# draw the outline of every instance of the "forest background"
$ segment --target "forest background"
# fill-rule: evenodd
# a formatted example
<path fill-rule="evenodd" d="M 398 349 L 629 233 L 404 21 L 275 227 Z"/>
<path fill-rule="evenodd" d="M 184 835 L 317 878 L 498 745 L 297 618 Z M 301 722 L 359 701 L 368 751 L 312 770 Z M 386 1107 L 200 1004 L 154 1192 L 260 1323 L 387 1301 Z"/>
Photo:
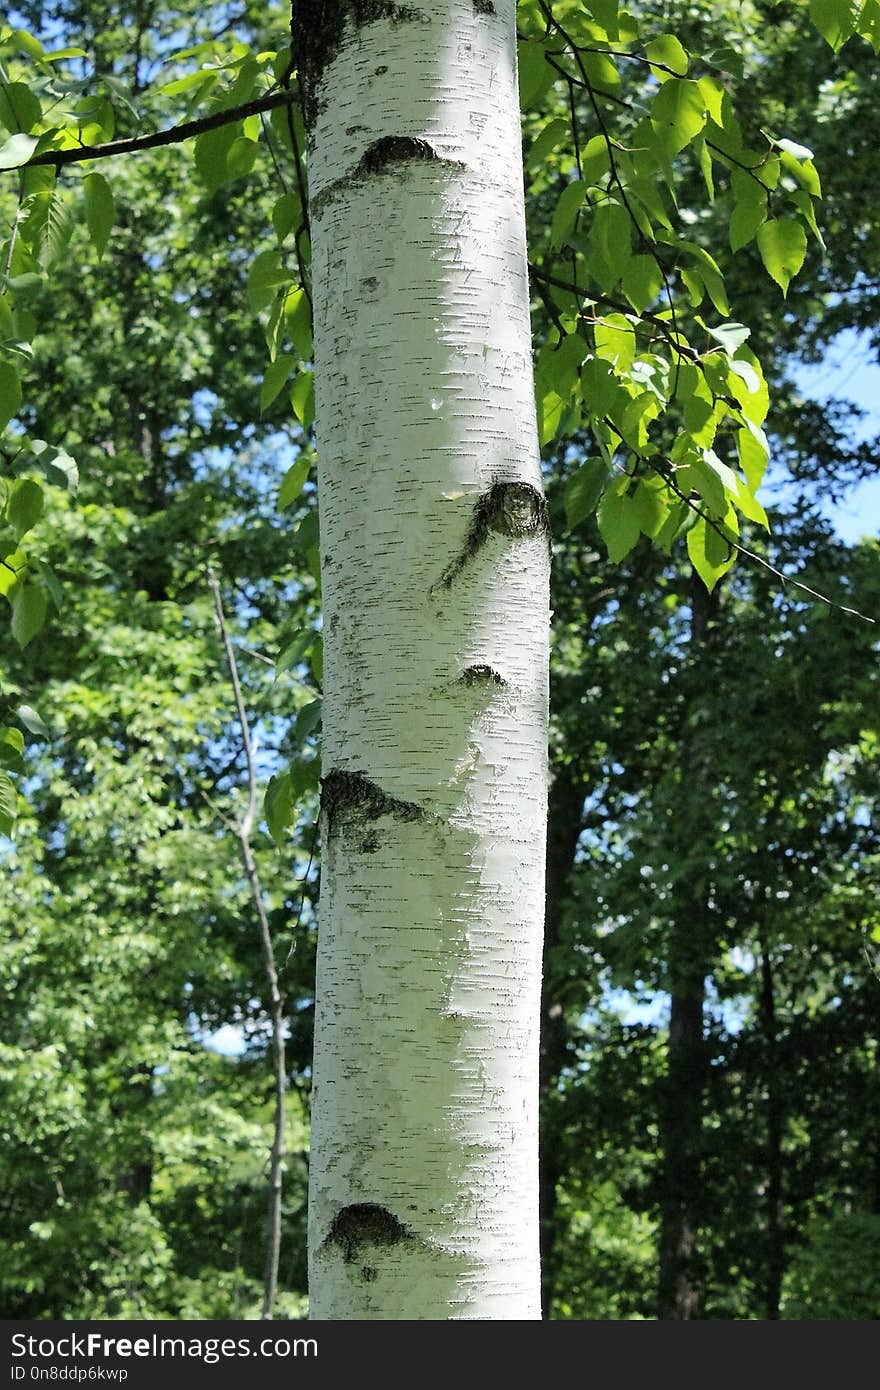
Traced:
<path fill-rule="evenodd" d="M 207 572 L 219 576 L 267 804 L 252 841 L 286 1000 L 288 1086 L 278 1317 L 304 1317 L 309 1063 L 320 855 L 315 833 L 321 681 L 321 626 L 309 371 L 265 373 L 265 270 L 295 220 L 296 184 L 287 127 L 276 111 L 261 119 L 256 151 L 215 138 L 196 159 L 176 145 L 115 162 L 112 227 L 96 246 L 72 223 L 44 253 L 53 275 L 31 291 L 39 330 L 27 372 L 29 433 L 62 443 L 80 473 L 76 501 L 53 486 L 37 526 L 48 621 L 33 643 L 0 638 L 4 704 L 28 726 L 28 752 L 6 743 L 19 794 L 14 837 L 2 839 L 1 922 L 0 1306 L 5 1317 L 258 1317 L 262 1295 L 266 1193 L 274 1111 L 270 1009 L 253 900 L 233 829 L 247 796 L 242 740 Z M 679 213 L 691 239 L 723 257 L 727 294 L 770 383 L 771 467 L 762 493 L 772 530 L 749 532 L 749 547 L 832 602 L 783 585 L 771 570 L 743 558 L 707 594 L 681 545 L 666 553 L 641 537 L 620 556 L 572 483 L 589 449 L 584 438 L 544 439 L 545 477 L 554 529 L 551 777 L 542 1066 L 542 1229 L 545 1307 L 552 1318 L 630 1319 L 669 1315 L 670 1258 L 662 1232 L 685 1225 L 694 1239 L 684 1315 L 719 1318 L 872 1318 L 880 1315 L 880 1092 L 876 797 L 878 767 L 876 629 L 842 608 L 880 613 L 878 542 L 841 536 L 829 514 L 877 471 L 877 447 L 852 401 L 809 397 L 810 370 L 841 345 L 876 356 L 880 340 L 880 236 L 877 229 L 878 76 L 875 54 L 857 41 L 833 50 L 805 21 L 803 4 L 668 4 L 635 8 L 695 51 L 733 50 L 745 65 L 737 109 L 748 130 L 774 130 L 810 146 L 822 180 L 821 233 L 783 301 L 752 240 L 732 254 L 724 218 L 706 199 L 700 162 L 680 174 Z M 156 125 L 180 118 L 180 50 L 201 41 L 278 48 L 288 21 L 280 5 L 22 3 L 8 21 L 38 35 L 47 50 L 83 49 L 82 91 L 99 89 L 120 136 L 159 83 Z M 523 92 L 530 246 L 543 246 L 573 165 L 563 144 L 529 155 L 554 91 Z M 536 348 L 552 337 L 553 299 L 534 295 Z M 2 227 L 16 221 L 15 182 L 0 184 Z M 687 1024 L 670 1035 L 670 1005 Z"/>

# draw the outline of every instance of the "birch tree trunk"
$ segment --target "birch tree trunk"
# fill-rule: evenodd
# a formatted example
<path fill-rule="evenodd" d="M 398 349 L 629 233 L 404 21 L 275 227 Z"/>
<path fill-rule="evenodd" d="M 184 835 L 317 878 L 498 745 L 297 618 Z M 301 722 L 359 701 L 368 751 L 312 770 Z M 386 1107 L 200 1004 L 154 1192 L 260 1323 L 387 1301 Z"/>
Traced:
<path fill-rule="evenodd" d="M 530 1319 L 539 1312 L 537 1090 L 545 831 L 549 549 L 534 412 L 513 0 L 426 0 L 400 5 L 377 0 L 311 0 L 297 5 L 297 55 L 308 123 L 325 662 L 321 900 L 315 1041 L 309 1238 L 311 1317 L 333 1319 Z"/>

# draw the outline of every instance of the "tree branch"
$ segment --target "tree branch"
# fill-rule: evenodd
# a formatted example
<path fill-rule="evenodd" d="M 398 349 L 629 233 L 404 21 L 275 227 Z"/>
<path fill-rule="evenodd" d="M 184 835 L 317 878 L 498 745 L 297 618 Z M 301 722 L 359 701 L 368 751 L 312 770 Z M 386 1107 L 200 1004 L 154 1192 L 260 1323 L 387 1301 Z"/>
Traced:
<path fill-rule="evenodd" d="M 213 573 L 209 568 L 208 579 L 213 595 L 216 618 L 223 644 L 246 756 L 248 783 L 248 799 L 245 814 L 235 829 L 256 912 L 268 986 L 273 1040 L 275 1106 L 273 1139 L 269 1161 L 270 1173 L 267 1221 L 267 1243 L 261 1320 L 272 1320 L 277 1289 L 281 1234 L 281 1215 L 284 1145 L 286 1074 L 283 1005 L 279 987 L 272 937 L 250 839 L 256 815 L 258 782 L 253 746 L 237 668 L 235 654 L 226 622 L 219 585 Z"/>
<path fill-rule="evenodd" d="M 654 326 L 663 334 L 670 346 L 676 353 L 698 365 L 702 362 L 701 355 L 694 349 L 678 342 L 672 326 L 658 315 L 648 310 L 635 311 L 631 305 L 615 298 L 603 294 L 592 288 L 585 290 L 572 283 L 549 274 L 530 262 L 528 268 L 531 279 L 571 294 L 579 298 L 601 303 L 618 312 L 635 317 Z"/>
<path fill-rule="evenodd" d="M 653 460 L 647 459 L 648 466 L 663 479 L 675 494 L 723 540 L 731 550 L 764 568 L 785 586 L 791 586 L 832 608 L 873 625 L 877 620 L 855 608 L 842 604 L 778 569 L 760 555 L 744 546 L 730 535 L 729 530 L 702 508 L 694 498 L 684 492 L 676 483 L 673 477 L 675 466 L 669 459 L 661 460 L 667 467 L 660 469 Z"/>
<path fill-rule="evenodd" d="M 97 146 L 84 146 L 61 150 L 46 150 L 31 158 L 24 167 L 50 165 L 57 169 L 71 164 L 116 156 L 184 142 L 201 134 L 241 119 L 290 104 L 297 97 L 294 91 L 280 90 L 252 100 L 239 106 L 222 110 L 168 129 L 141 136 L 110 141 Z"/>

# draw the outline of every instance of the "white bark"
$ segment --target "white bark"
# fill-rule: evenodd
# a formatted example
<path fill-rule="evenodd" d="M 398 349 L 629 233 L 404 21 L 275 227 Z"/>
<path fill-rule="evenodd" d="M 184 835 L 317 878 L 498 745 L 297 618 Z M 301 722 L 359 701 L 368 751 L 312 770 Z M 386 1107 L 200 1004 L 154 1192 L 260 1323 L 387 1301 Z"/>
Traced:
<path fill-rule="evenodd" d="M 325 640 L 322 860 L 310 1198 L 311 1317 L 334 1319 L 539 1318 L 537 1216 L 537 1071 L 545 844 L 549 554 L 534 413 L 513 0 L 426 0 L 400 6 L 374 0 L 298 5 L 302 24 L 300 70 L 308 81 L 319 475 Z"/>

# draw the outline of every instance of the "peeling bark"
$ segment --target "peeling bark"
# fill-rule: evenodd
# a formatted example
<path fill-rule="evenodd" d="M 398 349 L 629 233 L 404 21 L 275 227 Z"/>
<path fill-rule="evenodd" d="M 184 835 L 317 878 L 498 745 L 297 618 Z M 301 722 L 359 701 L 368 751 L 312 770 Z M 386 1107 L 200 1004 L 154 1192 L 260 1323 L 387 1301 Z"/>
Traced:
<path fill-rule="evenodd" d="M 428 17 L 419 9 L 411 5 L 395 3 L 391 0 L 297 0 L 294 33 L 296 49 L 296 65 L 303 95 L 303 107 L 307 126 L 312 127 L 317 119 L 323 79 L 326 70 L 338 55 L 345 41 L 346 28 L 355 33 L 364 27 L 382 20 L 392 24 L 428 22 Z"/>

